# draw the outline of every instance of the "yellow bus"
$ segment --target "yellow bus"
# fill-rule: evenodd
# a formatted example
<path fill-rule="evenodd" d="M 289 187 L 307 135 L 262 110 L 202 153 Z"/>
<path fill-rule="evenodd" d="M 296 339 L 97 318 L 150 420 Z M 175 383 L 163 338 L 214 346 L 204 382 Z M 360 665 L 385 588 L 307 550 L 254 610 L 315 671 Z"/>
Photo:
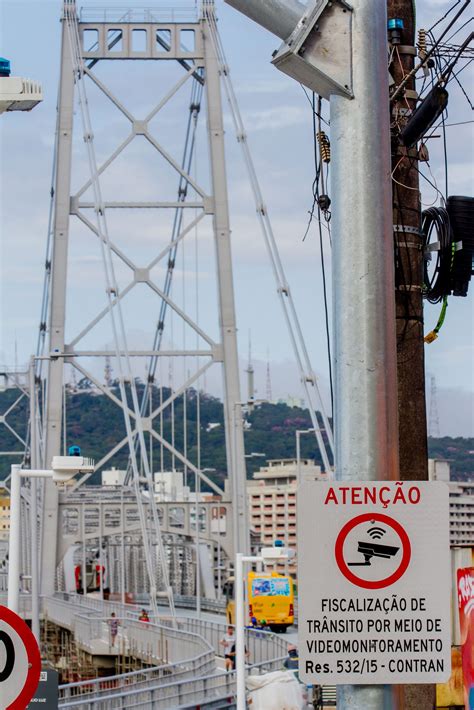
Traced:
<path fill-rule="evenodd" d="M 268 573 L 252 572 L 247 574 L 247 592 L 246 596 L 248 601 L 246 625 L 267 626 L 273 631 L 284 631 L 294 623 L 294 587 L 292 577 L 274 572 Z M 226 598 L 226 611 L 228 624 L 235 624 L 234 577 L 229 577 L 224 586 L 224 591 Z"/>

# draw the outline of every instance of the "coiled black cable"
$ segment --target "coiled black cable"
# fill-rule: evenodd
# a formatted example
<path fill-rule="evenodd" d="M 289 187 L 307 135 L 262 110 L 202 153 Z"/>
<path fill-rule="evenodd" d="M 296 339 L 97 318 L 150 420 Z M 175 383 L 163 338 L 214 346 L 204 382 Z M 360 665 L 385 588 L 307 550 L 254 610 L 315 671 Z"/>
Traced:
<path fill-rule="evenodd" d="M 430 303 L 438 303 L 451 292 L 451 285 L 450 278 L 453 261 L 453 239 L 449 216 L 447 210 L 443 207 L 431 207 L 422 212 L 422 229 L 424 240 L 424 247 L 425 257 L 424 261 L 423 294 Z M 435 253 L 436 255 L 436 262 L 433 270 L 428 269 Z M 437 250 L 429 248 L 434 245 L 438 242 Z"/>

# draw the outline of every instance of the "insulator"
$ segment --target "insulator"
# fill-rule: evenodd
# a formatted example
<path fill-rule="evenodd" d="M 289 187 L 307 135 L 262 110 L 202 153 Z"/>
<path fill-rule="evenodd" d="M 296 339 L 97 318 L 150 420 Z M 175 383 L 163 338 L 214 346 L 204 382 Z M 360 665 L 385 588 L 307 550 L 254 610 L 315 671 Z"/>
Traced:
<path fill-rule="evenodd" d="M 326 163 L 330 163 L 331 155 L 330 142 L 328 137 L 324 131 L 317 132 L 317 139 L 319 144 L 320 150 L 320 154 L 322 162 Z"/>
<path fill-rule="evenodd" d="M 426 54 L 427 48 L 427 34 L 425 29 L 419 29 L 418 32 L 418 41 L 417 46 L 419 54 L 419 56 L 422 56 Z"/>

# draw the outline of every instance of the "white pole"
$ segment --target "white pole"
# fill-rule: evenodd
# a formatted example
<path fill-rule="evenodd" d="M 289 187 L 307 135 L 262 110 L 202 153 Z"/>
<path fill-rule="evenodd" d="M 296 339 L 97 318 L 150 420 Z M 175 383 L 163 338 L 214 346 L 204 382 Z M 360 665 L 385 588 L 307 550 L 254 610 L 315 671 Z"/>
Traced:
<path fill-rule="evenodd" d="M 21 508 L 21 480 L 20 473 L 21 467 L 18 463 L 11 466 L 10 515 L 9 552 L 8 583 L 8 588 L 7 605 L 10 610 L 18 614 L 19 612 L 19 588 L 20 566 L 21 542 L 21 528 L 20 524 Z"/>
<path fill-rule="evenodd" d="M 32 631 L 39 645 L 40 642 L 39 601 L 38 535 L 37 514 L 37 503 L 38 483 L 36 478 L 31 478 L 31 485 L 30 517 L 31 539 L 31 572 L 32 580 L 31 584 L 32 606 Z M 36 407 L 35 363 L 33 357 L 30 363 L 29 383 L 30 395 L 30 465 L 33 470 L 38 465 L 37 454 L 37 430 Z"/>
<path fill-rule="evenodd" d="M 196 548 L 196 610 L 197 618 L 201 619 L 201 595 L 200 550 L 200 504 L 199 506 L 200 498 L 200 477 L 196 472 L 195 479 L 195 488 L 196 502 L 195 506 L 196 514 L 196 536 L 195 540 Z"/>
<path fill-rule="evenodd" d="M 297 487 L 299 487 L 301 479 L 301 461 L 300 440 L 301 430 L 297 430 L 296 433 L 296 446 L 297 468 Z"/>
<path fill-rule="evenodd" d="M 218 535 L 217 558 L 217 568 L 218 590 L 218 598 L 220 601 L 222 594 L 222 588 L 221 565 L 221 510 L 222 499 L 221 499 L 217 508 L 218 512 L 218 519 L 217 517 L 218 525 Z"/>
<path fill-rule="evenodd" d="M 124 511 L 123 488 L 121 488 L 121 564 L 120 575 L 121 597 L 122 604 L 125 604 L 126 599 L 125 598 L 125 547 L 124 532 L 125 526 Z"/>
<path fill-rule="evenodd" d="M 31 483 L 31 501 L 30 505 L 31 537 L 31 570 L 32 580 L 31 584 L 32 606 L 32 631 L 39 645 L 40 642 L 39 599 L 39 580 L 38 557 L 37 503 L 37 498 L 38 482 L 36 478 L 32 478 Z"/>
<path fill-rule="evenodd" d="M 234 592 L 236 611 L 235 642 L 236 658 L 235 656 L 236 670 L 237 702 L 237 710 L 245 710 L 246 706 L 245 693 L 245 635 L 244 612 L 243 566 L 244 562 L 244 556 L 241 552 L 236 554 L 235 577 L 235 587 Z"/>
<path fill-rule="evenodd" d="M 85 523 L 85 503 L 82 507 L 81 523 L 82 529 L 82 584 L 83 598 L 85 598 L 87 594 L 87 574 L 86 551 Z"/>

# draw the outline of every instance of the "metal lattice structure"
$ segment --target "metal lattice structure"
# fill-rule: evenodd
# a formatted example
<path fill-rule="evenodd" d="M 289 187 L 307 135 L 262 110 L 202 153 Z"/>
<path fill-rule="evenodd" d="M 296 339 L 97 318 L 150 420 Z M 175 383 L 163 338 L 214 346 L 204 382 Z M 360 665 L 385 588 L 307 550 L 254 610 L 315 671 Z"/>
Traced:
<path fill-rule="evenodd" d="M 29 397 L 29 381 L 28 372 L 19 371 L 3 368 L 0 372 L 0 402 L 0 427 L 8 432 L 10 440 L 4 450 L 0 451 L 0 456 L 6 457 L 8 461 L 25 461 L 27 457 L 27 451 L 29 406 L 27 404 L 24 421 L 24 427 L 19 431 L 18 426 L 11 422 L 11 415 L 15 412 L 21 415 L 23 408 Z"/>
<path fill-rule="evenodd" d="M 214 11 L 210 2 L 204 18 L 185 21 L 182 14 L 165 21 L 162 14 L 130 12 L 119 17 L 85 14 L 78 18 L 75 1 L 64 2 L 54 198 L 52 211 L 49 313 L 49 353 L 46 412 L 42 428 L 44 463 L 60 452 L 63 421 L 64 368 L 68 365 L 122 409 L 126 433 L 96 465 L 100 468 L 125 446 L 129 448 L 133 481 L 141 517 L 142 535 L 149 534 L 149 555 L 161 538 L 145 435 L 156 442 L 193 475 L 207 483 L 219 496 L 224 492 L 200 470 L 199 460 L 193 460 L 160 430 L 160 417 L 215 363 L 223 365 L 227 466 L 234 507 L 234 538 L 236 549 L 247 550 L 248 538 L 245 509 L 245 474 L 235 320 L 220 85 L 218 63 L 209 28 L 208 14 Z M 173 274 L 179 253 L 204 221 L 211 223 L 218 295 L 218 329 L 200 325 L 189 301 L 179 300 L 173 292 Z M 84 326 L 75 329 L 67 319 L 68 267 L 73 241 L 73 224 L 79 223 L 95 241 L 103 262 L 102 296 Z M 110 170 L 139 139 L 153 149 L 156 160 L 174 175 L 176 199 L 133 199 L 125 191 L 103 189 Z M 156 85 L 145 93 L 154 103 L 149 111 L 132 111 L 107 83 L 113 72 L 99 74 L 102 64 L 115 67 L 117 59 L 124 63 L 137 60 L 176 66 L 178 72 L 167 91 Z M 52 593 L 57 561 L 58 491 L 48 483 L 43 498 L 42 593 Z M 181 383 L 174 382 L 169 398 L 151 407 L 148 399 L 138 402 L 134 379 L 145 369 L 150 384 L 163 362 L 168 364 L 174 360 L 187 363 Z M 127 320 L 127 300 L 142 286 L 155 298 L 149 314 L 155 336 L 150 348 L 131 350 L 127 340 L 134 321 Z M 106 98 L 129 127 L 126 136 L 111 152 L 103 149 L 93 129 L 94 111 L 92 93 Z M 176 96 L 191 86 L 184 139 L 176 157 L 176 145 L 167 146 L 152 123 Z M 129 255 L 130 238 L 119 244 L 116 213 L 125 214 L 130 235 L 142 229 L 141 215 L 152 215 L 157 226 L 162 214 L 173 215 L 166 228 L 156 228 L 157 238 L 147 259 Z M 192 175 L 193 133 L 204 95 L 207 126 L 205 134 L 209 155 L 210 184 Z M 82 120 L 82 136 L 86 150 L 86 175 L 73 187 L 74 167 L 81 162 L 76 154 L 74 125 L 75 101 Z M 102 382 L 93 363 L 100 358 L 112 361 L 120 386 L 120 396 Z M 170 318 L 187 332 L 187 346 L 167 345 L 164 340 L 165 324 Z M 110 322 L 114 347 L 99 347 L 97 333 Z M 133 183 L 133 171 L 124 166 L 121 180 Z M 161 549 L 161 578 L 167 566 Z M 152 505 L 142 506 L 144 492 Z M 122 77 L 133 82 L 133 75 L 123 72 Z M 149 576 L 157 573 L 147 563 Z"/>

